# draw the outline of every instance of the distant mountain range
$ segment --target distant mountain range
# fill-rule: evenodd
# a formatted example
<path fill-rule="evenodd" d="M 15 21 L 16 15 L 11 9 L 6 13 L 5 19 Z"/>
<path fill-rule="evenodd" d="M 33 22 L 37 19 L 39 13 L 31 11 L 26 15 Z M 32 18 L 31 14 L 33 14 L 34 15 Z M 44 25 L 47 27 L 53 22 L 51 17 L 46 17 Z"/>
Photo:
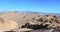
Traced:
<path fill-rule="evenodd" d="M 22 13 L 31 14 L 31 13 L 40 14 L 45 15 L 50 14 L 60 16 L 60 13 L 48 13 L 42 12 L 38 12 L 26 11 L 22 11 Z"/>
<path fill-rule="evenodd" d="M 45 15 L 50 14 L 60 16 L 60 13 L 51 13 L 39 12 L 27 11 L 18 11 L 20 12 L 16 11 L 12 11 L 15 12 L 21 13 L 19 12 L 27 14 L 34 14 L 32 13 L 37 14 Z M 0 12 L 0 14 L 3 14 L 7 12 L 8 11 L 3 11 L 5 12 Z"/>

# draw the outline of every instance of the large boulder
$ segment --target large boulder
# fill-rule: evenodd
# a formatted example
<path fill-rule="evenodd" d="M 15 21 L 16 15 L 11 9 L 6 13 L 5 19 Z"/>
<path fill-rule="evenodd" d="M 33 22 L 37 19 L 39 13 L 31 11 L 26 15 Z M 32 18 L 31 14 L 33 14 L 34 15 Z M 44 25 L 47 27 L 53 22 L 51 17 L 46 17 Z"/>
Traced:
<path fill-rule="evenodd" d="M 5 29 L 14 30 L 18 29 L 19 26 L 17 22 L 16 24 L 16 22 L 9 19 L 3 18 L 0 17 L 0 19 L 4 20 L 2 21 L 0 21 L 0 29 Z"/>

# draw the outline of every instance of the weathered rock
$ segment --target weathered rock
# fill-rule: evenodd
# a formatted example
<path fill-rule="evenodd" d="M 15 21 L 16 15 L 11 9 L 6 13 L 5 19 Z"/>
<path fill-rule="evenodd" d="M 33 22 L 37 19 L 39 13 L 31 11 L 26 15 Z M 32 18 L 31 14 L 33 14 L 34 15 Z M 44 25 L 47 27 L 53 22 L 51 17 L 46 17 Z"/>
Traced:
<path fill-rule="evenodd" d="M 1 19 L 4 21 L 2 22 L 1 20 L 0 24 L 0 29 L 8 29 L 12 30 L 13 28 L 13 30 L 18 29 L 19 26 L 16 22 L 9 19 L 3 18 L 0 18 Z"/>
<path fill-rule="evenodd" d="M 31 13 L 31 14 L 25 14 L 25 13 L 9 12 L 2 15 L 0 15 L 1 18 L 0 18 L 0 24 L 1 26 L 0 26 L 1 28 L 16 29 L 20 26 L 20 29 L 22 25 L 22 26 L 27 28 L 27 27 L 33 29 L 37 28 L 37 29 L 41 29 L 41 27 L 46 29 L 47 28 L 50 29 L 50 28 L 55 28 L 59 26 L 60 27 L 60 16 L 52 15 L 52 14 L 49 14 L 49 15 L 39 15 L 39 14 L 34 14 L 34 13 Z M 50 30 L 48 30 L 50 32 Z M 42 29 L 43 32 L 43 29 Z M 3 20 L 4 19 L 4 20 Z M 2 22 L 1 21 L 2 21 Z M 26 23 L 27 23 L 27 24 Z M 26 24 L 26 25 L 25 24 Z M 23 25 L 24 25 L 24 26 Z M 45 31 L 45 30 L 44 31 Z"/>

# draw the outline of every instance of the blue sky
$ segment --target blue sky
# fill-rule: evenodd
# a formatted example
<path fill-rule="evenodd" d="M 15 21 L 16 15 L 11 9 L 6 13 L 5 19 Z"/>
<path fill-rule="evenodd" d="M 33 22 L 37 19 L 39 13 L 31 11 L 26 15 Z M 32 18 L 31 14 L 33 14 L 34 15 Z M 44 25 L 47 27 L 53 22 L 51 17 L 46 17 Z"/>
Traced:
<path fill-rule="evenodd" d="M 53 13 L 60 13 L 60 0 L 0 0 L 0 11 L 29 11 L 40 12 Z"/>

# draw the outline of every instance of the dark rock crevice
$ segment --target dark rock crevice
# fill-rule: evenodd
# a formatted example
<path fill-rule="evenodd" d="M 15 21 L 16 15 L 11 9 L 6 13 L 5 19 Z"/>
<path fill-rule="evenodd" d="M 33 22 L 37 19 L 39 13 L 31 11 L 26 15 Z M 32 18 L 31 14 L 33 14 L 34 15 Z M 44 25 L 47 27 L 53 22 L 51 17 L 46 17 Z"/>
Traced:
<path fill-rule="evenodd" d="M 47 28 L 48 26 L 49 25 L 44 25 L 44 27 L 41 23 L 41 25 L 27 25 L 20 27 L 23 28 L 28 28 L 36 30 L 41 29 L 49 29 Z"/>

